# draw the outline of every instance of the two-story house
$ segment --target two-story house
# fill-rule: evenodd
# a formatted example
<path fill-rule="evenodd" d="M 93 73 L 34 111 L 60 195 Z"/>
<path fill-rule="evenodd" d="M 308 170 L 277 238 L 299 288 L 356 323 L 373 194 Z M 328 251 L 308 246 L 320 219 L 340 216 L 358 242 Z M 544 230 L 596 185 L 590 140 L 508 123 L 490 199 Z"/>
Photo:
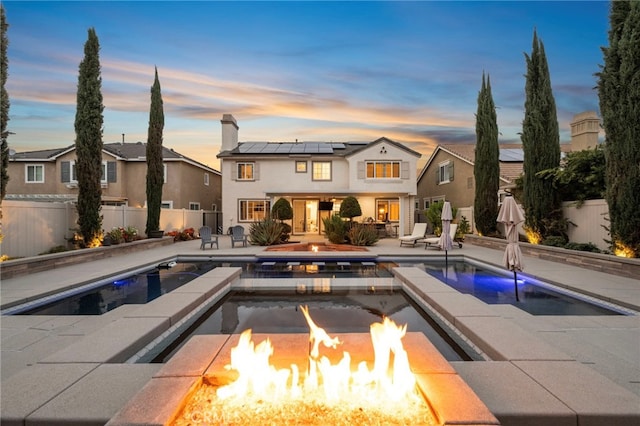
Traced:
<path fill-rule="evenodd" d="M 429 158 L 418 176 L 417 189 L 417 209 L 419 213 L 419 220 L 424 221 L 420 213 L 427 209 L 431 203 L 442 200 L 450 201 L 453 206 L 460 208 L 467 208 L 472 212 L 475 196 L 475 183 L 474 172 L 476 143 L 471 143 L 465 144 L 454 144 L 438 145 Z M 574 116 L 571 124 L 571 142 L 559 145 L 562 153 L 594 148 L 599 142 L 599 119 L 595 111 L 587 111 Z M 515 180 L 523 173 L 524 153 L 521 144 L 499 144 L 499 168 L 500 184 L 498 192 L 500 203 L 507 190 L 515 186 Z M 465 215 L 471 223 L 473 230 L 473 213 Z"/>
<path fill-rule="evenodd" d="M 293 207 L 292 231 L 294 235 L 313 234 L 322 235 L 322 219 L 339 212 L 341 201 L 348 196 L 356 197 L 362 209 L 362 217 L 355 220 L 391 223 L 400 236 L 412 230 L 415 205 L 417 164 L 420 154 L 396 142 L 383 137 L 369 143 L 303 142 L 238 142 L 238 125 L 233 115 L 225 114 L 222 119 L 222 147 L 217 157 L 221 160 L 223 217 L 225 228 L 238 224 L 248 227 L 252 222 L 263 219 L 275 201 L 281 198 L 287 199 Z"/>
<path fill-rule="evenodd" d="M 75 144 L 64 148 L 10 154 L 6 200 L 48 201 L 76 201 L 78 193 L 78 183 L 76 179 L 75 168 L 76 157 Z M 169 148 L 163 147 L 164 184 L 163 189 L 163 208 L 201 210 L 219 210 L 221 206 L 221 172 L 180 154 Z M 125 205 L 133 207 L 146 207 L 146 144 L 141 142 L 133 143 L 104 143 L 102 153 L 102 204 L 107 205 Z"/>

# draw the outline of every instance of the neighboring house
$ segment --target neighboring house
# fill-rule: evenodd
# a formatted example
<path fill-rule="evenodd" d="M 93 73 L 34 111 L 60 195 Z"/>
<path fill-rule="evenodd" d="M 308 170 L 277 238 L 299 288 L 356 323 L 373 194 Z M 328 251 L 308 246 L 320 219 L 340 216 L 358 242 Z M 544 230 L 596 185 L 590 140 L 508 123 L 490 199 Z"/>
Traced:
<path fill-rule="evenodd" d="M 453 207 L 466 207 L 473 206 L 475 195 L 474 163 L 475 159 L 475 144 L 448 144 L 437 146 L 418 176 L 417 191 L 419 204 L 418 209 L 422 211 L 427 210 L 431 203 L 443 200 L 450 201 Z M 523 152 L 520 145 L 501 145 L 499 161 L 500 173 L 500 188 L 499 193 L 504 193 L 506 189 L 512 186 L 514 181 L 523 171 Z"/>
<path fill-rule="evenodd" d="M 415 204 L 417 164 L 420 154 L 384 137 L 368 143 L 300 142 L 238 142 L 238 126 L 234 117 L 226 113 L 222 119 L 222 146 L 218 157 L 221 162 L 224 228 L 238 224 L 248 227 L 252 222 L 263 219 L 275 201 L 281 198 L 287 199 L 293 207 L 292 234 L 313 234 L 322 235 L 323 229 L 322 219 L 339 211 L 341 201 L 348 196 L 357 197 L 362 210 L 362 217 L 353 220 L 387 223 L 401 235 L 412 231 Z"/>
<path fill-rule="evenodd" d="M 475 143 L 457 144 L 438 145 L 419 174 L 417 185 L 417 209 L 420 213 L 427 209 L 431 203 L 442 200 L 450 201 L 452 206 L 460 208 L 472 208 L 474 204 L 475 192 L 474 166 L 475 162 Z M 599 118 L 595 112 L 589 111 L 575 115 L 571 124 L 571 142 L 560 145 L 562 152 L 576 151 L 595 147 L 598 143 L 599 135 Z M 515 185 L 515 179 L 523 173 L 523 167 L 524 155 L 521 144 L 499 144 L 499 166 L 500 170 L 499 203 L 503 198 L 507 190 Z M 466 218 L 472 221 L 472 216 Z"/>
<path fill-rule="evenodd" d="M 6 199 L 13 200 L 44 201 L 66 201 L 73 202 L 77 200 L 78 186 L 75 174 L 75 164 L 76 158 L 75 145 L 63 148 L 10 154 L 8 170 L 9 178 Z M 176 209 L 207 210 L 219 210 L 221 206 L 221 179 L 220 172 L 163 146 L 163 157 L 165 181 L 163 187 L 163 207 Z M 107 205 L 125 205 L 133 207 L 146 207 L 146 143 L 136 143 L 109 143 L 103 145 L 102 156 L 102 204 Z"/>

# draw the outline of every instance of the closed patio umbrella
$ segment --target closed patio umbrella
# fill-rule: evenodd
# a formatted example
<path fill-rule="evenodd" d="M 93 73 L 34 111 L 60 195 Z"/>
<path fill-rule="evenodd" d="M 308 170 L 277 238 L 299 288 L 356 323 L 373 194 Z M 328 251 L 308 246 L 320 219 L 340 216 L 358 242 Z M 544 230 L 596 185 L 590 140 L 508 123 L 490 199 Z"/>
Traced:
<path fill-rule="evenodd" d="M 524 216 L 511 195 L 508 195 L 504 200 L 497 217 L 497 222 L 504 224 L 507 243 L 503 259 L 503 263 L 507 269 L 512 270 L 514 275 L 514 283 L 516 300 L 519 301 L 517 282 L 517 271 L 523 271 L 523 265 L 522 254 L 518 243 L 519 239 L 518 235 L 517 224 L 524 222 Z"/>
<path fill-rule="evenodd" d="M 445 260 L 448 265 L 448 250 L 452 250 L 453 244 L 452 239 L 450 235 L 450 228 L 451 222 L 453 218 L 452 213 L 450 202 L 445 201 L 443 205 L 441 216 L 442 226 L 442 231 L 439 242 L 439 247 L 445 251 Z"/>

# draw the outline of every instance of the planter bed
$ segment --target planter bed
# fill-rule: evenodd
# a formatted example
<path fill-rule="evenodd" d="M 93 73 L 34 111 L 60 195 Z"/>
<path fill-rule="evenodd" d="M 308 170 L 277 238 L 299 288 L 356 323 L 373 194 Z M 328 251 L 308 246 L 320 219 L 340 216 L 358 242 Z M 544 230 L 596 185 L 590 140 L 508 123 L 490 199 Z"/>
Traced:
<path fill-rule="evenodd" d="M 174 243 L 173 237 L 168 237 L 143 239 L 131 242 L 88 249 L 82 249 L 36 256 L 5 261 L 0 263 L 0 273 L 3 279 L 8 279 L 37 272 L 41 272 L 82 262 L 87 262 L 126 254 L 142 250 L 169 245 Z"/>
<path fill-rule="evenodd" d="M 620 276 L 631 278 L 636 278 L 640 277 L 640 259 L 633 259 L 620 257 L 612 255 L 573 250 L 550 246 L 537 245 L 521 242 L 519 244 L 523 254 L 545 260 L 561 263 Z M 465 243 L 501 250 L 505 250 L 507 240 L 488 237 L 481 237 L 474 235 L 465 235 Z"/>

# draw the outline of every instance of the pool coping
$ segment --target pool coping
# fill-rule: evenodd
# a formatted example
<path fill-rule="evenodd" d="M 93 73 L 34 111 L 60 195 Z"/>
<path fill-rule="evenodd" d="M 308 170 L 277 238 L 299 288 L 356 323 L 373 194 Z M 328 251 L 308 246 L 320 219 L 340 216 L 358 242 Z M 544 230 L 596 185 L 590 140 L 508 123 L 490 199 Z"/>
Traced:
<path fill-rule="evenodd" d="M 573 357 L 554 347 L 493 311 L 471 296 L 460 293 L 415 267 L 394 268 L 395 277 L 403 287 L 419 295 L 429 305 L 466 336 L 493 360 L 471 367 L 459 366 L 463 380 L 474 383 L 474 389 L 496 417 L 522 422 L 533 419 L 540 424 L 597 424 L 634 425 L 640 421 L 640 397 L 579 362 Z M 86 389 L 87 383 L 94 383 L 103 365 L 118 370 L 117 365 L 127 366 L 126 362 L 135 351 L 151 343 L 208 298 L 222 297 L 239 280 L 240 268 L 216 268 L 173 292 L 162 296 L 156 303 L 123 310 L 120 318 L 116 315 L 119 308 L 113 311 L 114 320 L 61 351 L 54 353 L 4 382 L 13 392 L 2 392 L 2 424 L 21 424 L 36 421 L 51 425 L 61 420 L 81 423 L 98 409 L 89 405 L 74 412 L 65 411 L 63 402 L 86 393 L 97 392 Z M 495 386 L 496 377 L 489 372 L 498 369 L 508 376 L 498 378 L 499 384 L 511 379 L 538 395 L 537 400 L 523 400 L 516 395 L 505 391 L 505 385 Z M 123 405 L 133 394 L 124 395 L 117 387 L 100 390 L 104 394 L 111 395 Z M 150 371 L 140 368 L 137 385 L 143 386 Z M 61 368 L 76 368 L 72 374 L 54 374 Z M 108 328 L 111 341 L 105 346 L 100 345 Z M 594 393 L 576 393 L 576 389 L 600 389 Z M 549 407 L 549 401 L 556 401 L 554 410 L 544 411 L 543 407 Z M 34 388 L 34 370 L 39 386 Z M 49 390 L 45 392 L 46 400 L 42 397 L 42 387 Z M 558 381 L 558 377 L 568 377 L 567 381 Z M 36 408 L 33 401 L 41 401 Z M 110 418 L 101 418 L 104 424 Z"/>

